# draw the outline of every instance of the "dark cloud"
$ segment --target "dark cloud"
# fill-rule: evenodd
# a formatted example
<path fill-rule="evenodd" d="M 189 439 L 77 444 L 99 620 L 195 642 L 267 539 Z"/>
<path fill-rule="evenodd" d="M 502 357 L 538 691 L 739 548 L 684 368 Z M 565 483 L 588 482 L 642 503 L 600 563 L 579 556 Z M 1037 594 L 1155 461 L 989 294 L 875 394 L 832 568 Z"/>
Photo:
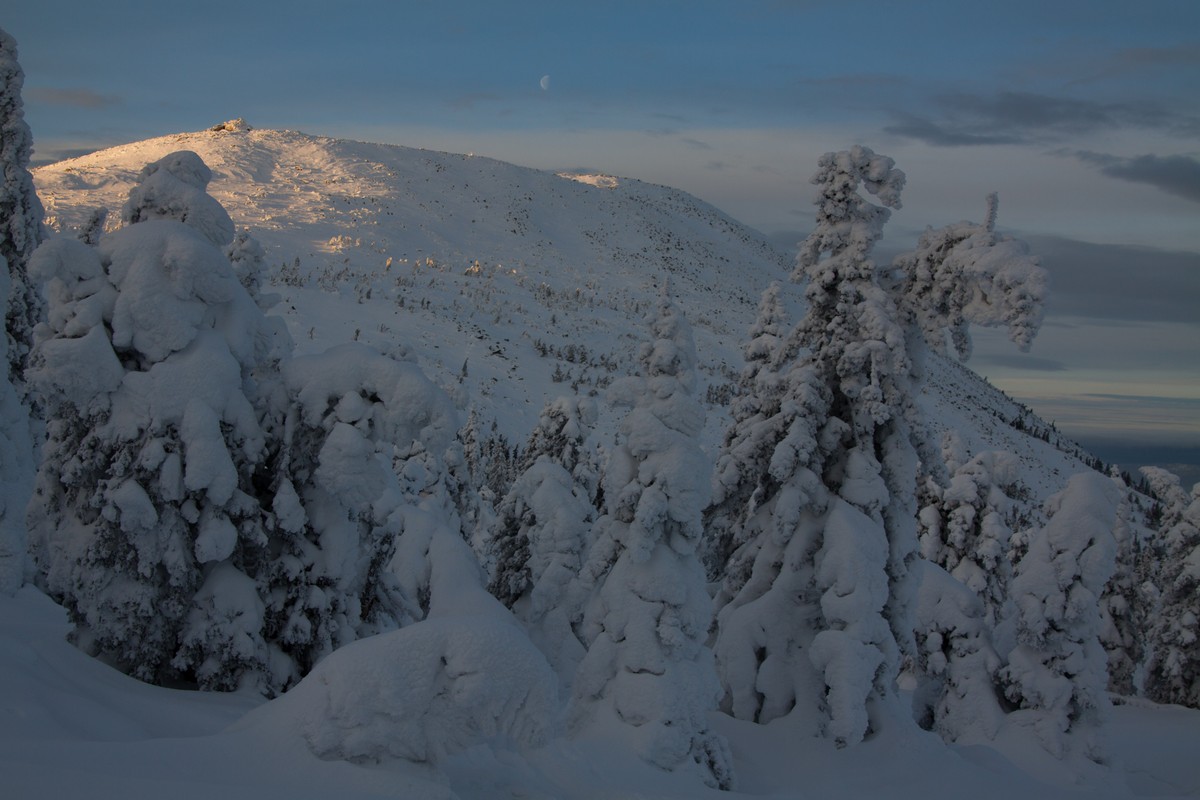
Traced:
<path fill-rule="evenodd" d="M 1026 240 L 1052 278 L 1047 312 L 1059 316 L 1075 316 L 1124 321 L 1196 323 L 1200 300 L 1200 254 L 1124 245 L 1103 245 L 1050 236 L 1027 236 Z"/>
<path fill-rule="evenodd" d="M 24 95 L 27 101 L 49 105 L 91 109 L 98 109 L 112 107 L 120 104 L 120 99 L 116 96 L 100 94 L 86 89 L 74 88 L 35 87 L 25 90 Z"/>
<path fill-rule="evenodd" d="M 1067 371 L 1068 367 L 1062 362 L 1056 360 L 1027 355 L 1013 354 L 997 354 L 977 358 L 977 364 L 987 364 L 1030 371 L 1051 372 L 1060 372 Z"/>
<path fill-rule="evenodd" d="M 1001 136 L 970 132 L 962 129 L 951 129 L 927 119 L 903 112 L 892 112 L 892 116 L 898 122 L 883 129 L 886 133 L 900 137 L 916 139 L 935 146 L 961 146 L 1011 144 L 1019 142 L 1019 138 L 1011 136 Z"/>
<path fill-rule="evenodd" d="M 935 119 L 900 111 L 891 111 L 896 123 L 884 129 L 889 133 L 941 146 L 961 146 L 1024 143 L 1044 143 L 1075 135 L 1125 128 L 1155 129 L 1186 135 L 1200 135 L 1200 119 L 1193 115 L 1171 110 L 1152 102 L 1126 103 L 1103 103 L 1023 92 L 1000 92 L 989 96 L 966 94 L 943 95 L 935 100 L 943 118 Z"/>
<path fill-rule="evenodd" d="M 1165 192 L 1196 202 L 1200 202 L 1200 160 L 1184 155 L 1167 156 L 1145 155 L 1129 158 L 1088 151 L 1065 151 L 1083 162 L 1097 167 L 1102 174 L 1122 180 L 1151 185 Z"/>
<path fill-rule="evenodd" d="M 1108 79 L 1125 75 L 1132 71 L 1186 68 L 1200 66 L 1200 44 L 1186 44 L 1170 47 L 1150 47 L 1128 48 L 1118 51 L 1104 61 L 1099 70 L 1073 82 L 1077 84 Z"/>

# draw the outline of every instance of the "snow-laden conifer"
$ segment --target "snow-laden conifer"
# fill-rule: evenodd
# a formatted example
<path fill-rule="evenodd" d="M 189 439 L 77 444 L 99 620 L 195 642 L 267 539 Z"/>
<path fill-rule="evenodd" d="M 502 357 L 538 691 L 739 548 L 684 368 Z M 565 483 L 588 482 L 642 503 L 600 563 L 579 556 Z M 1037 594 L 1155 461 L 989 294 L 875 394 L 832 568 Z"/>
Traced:
<path fill-rule="evenodd" d="M 665 289 L 655 313 L 650 317 L 651 339 L 639 349 L 639 374 L 613 383 L 608 394 L 612 404 L 631 409 L 620 424 L 621 440 L 611 453 L 605 476 L 608 513 L 596 523 L 596 541 L 583 572 L 594 589 L 582 626 L 587 648 L 573 686 L 573 727 L 577 731 L 619 723 L 638 754 L 648 762 L 665 770 L 694 769 L 707 784 L 729 788 L 732 782 L 731 759 L 723 739 L 709 729 L 707 715 L 716 707 L 720 691 L 710 652 L 704 644 L 712 614 L 697 550 L 702 531 L 701 512 L 708 498 L 710 467 L 696 440 L 704 424 L 704 409 L 695 397 L 696 357 L 690 326 Z"/>
<path fill-rule="evenodd" d="M 5 364 L 7 376 L 23 396 L 23 371 L 33 340 L 33 331 L 43 313 L 43 303 L 27 272 L 29 257 L 45 237 L 43 222 L 44 211 L 36 192 L 28 166 L 32 151 L 32 135 L 24 119 L 22 96 L 24 74 L 18 61 L 17 42 L 0 28 L 0 169 L 4 173 L 0 177 L 0 258 L 5 262 L 8 275 L 8 292 L 4 308 L 7 357 Z"/>
<path fill-rule="evenodd" d="M 914 672 L 919 677 L 913 699 L 914 711 L 922 727 L 935 731 L 946 741 L 963 744 L 989 742 L 999 730 L 1004 716 L 996 691 L 995 675 L 1001 664 L 991 642 L 991 628 L 979 595 L 934 563 L 919 559 L 914 565 L 916 592 L 915 614 L 917 655 Z"/>
<path fill-rule="evenodd" d="M 409 510 L 425 492 L 444 495 L 442 457 L 452 441 L 457 422 L 450 400 L 414 364 L 398 361 L 359 343 L 347 343 L 317 355 L 293 358 L 282 367 L 287 409 L 271 470 L 273 523 L 271 527 L 272 559 L 265 581 L 267 626 L 280 648 L 293 660 L 295 676 L 302 675 L 333 650 L 363 636 L 399 627 L 424 616 L 422 589 L 428 567 L 423 557 L 415 564 L 393 565 Z"/>
<path fill-rule="evenodd" d="M 272 653 L 262 633 L 262 605 L 253 574 L 268 552 L 258 492 L 270 442 L 256 409 L 260 383 L 290 346 L 279 323 L 264 318 L 220 250 L 233 236 L 217 223 L 229 218 L 204 191 L 209 173 L 195 153 L 176 153 L 149 166 L 143 174 L 154 189 L 156 214 L 138 205 L 148 192 L 133 191 L 125 218 L 141 220 L 103 238 L 96 249 L 68 237 L 49 240 L 36 251 L 29 266 L 49 302 L 49 322 L 40 329 L 29 377 L 46 404 L 48 436 L 38 477 L 32 544 L 45 585 L 71 612 L 79 642 L 143 679 L 159 681 L 178 674 L 211 688 L 273 685 Z"/>
<path fill-rule="evenodd" d="M 706 536 L 700 548 L 709 580 L 719 580 L 724 575 L 734 551 L 744 543 L 744 515 L 770 493 L 768 465 L 773 447 L 786 425 L 786 416 L 781 407 L 786 384 L 784 372 L 796 354 L 784 350 L 790 327 L 782 304 L 780 284 L 772 283 L 762 295 L 756 320 L 749 331 L 750 338 L 743 350 L 745 364 L 738 380 L 739 394 L 731 406 L 732 419 L 714 469 L 712 500 L 704 515 Z"/>
<path fill-rule="evenodd" d="M 0 308 L 3 312 L 3 330 L 0 334 L 0 595 L 11 594 L 23 583 L 26 569 L 26 538 L 25 509 L 32 490 L 35 457 L 27 391 L 23 371 L 33 339 L 33 329 L 43 314 L 44 305 L 28 275 L 28 258 L 44 237 L 43 212 L 28 169 L 32 143 L 30 131 L 24 120 L 22 98 L 23 73 L 17 59 L 17 46 L 13 38 L 0 28 L 0 210 Z"/>
<path fill-rule="evenodd" d="M 894 712 L 901 650 L 915 651 L 907 570 L 916 553 L 915 502 L 919 419 L 913 401 L 904 331 L 893 299 L 884 291 L 870 253 L 900 195 L 905 178 L 891 160 L 862 147 L 823 156 L 813 181 L 818 187 L 816 228 L 801 246 L 793 279 L 806 281 L 807 314 L 779 350 L 778 400 L 760 407 L 753 437 L 735 434 L 730 442 L 751 442 L 770 458 L 725 459 L 724 463 L 758 464 L 753 475 L 741 469 L 718 473 L 718 497 L 741 495 L 748 499 L 734 517 L 741 543 L 731 556 L 717 601 L 720 608 L 716 644 L 727 709 L 740 718 L 765 721 L 796 711 L 809 719 L 813 729 L 844 745 L 860 741 L 885 714 Z M 859 193 L 860 186 L 883 203 L 876 206 Z"/>
<path fill-rule="evenodd" d="M 1114 568 L 1116 545 L 1113 533 L 1120 499 L 1117 488 L 1108 477 L 1090 471 L 1073 476 L 1065 489 L 1049 499 L 1044 508 L 1049 522 L 1032 535 L 1027 553 L 1016 566 L 1011 588 L 1014 614 L 1005 624 L 1012 630 L 997 633 L 997 644 L 1012 642 L 1000 675 L 1006 697 L 1018 709 L 1010 715 L 1011 723 L 1030 728 L 1044 748 L 1059 759 L 1072 754 L 1102 763 L 1107 759 L 1098 731 L 1108 712 L 1106 656 L 1099 638 L 1101 624 L 1099 601 Z"/>
<path fill-rule="evenodd" d="M 1152 576 L 1161 596 L 1154 614 L 1147 645 L 1144 691 L 1147 697 L 1157 701 L 1200 708 L 1200 484 L 1194 485 L 1190 493 L 1180 486 L 1178 477 L 1163 469 L 1143 467 L 1142 471 L 1152 491 L 1162 504 L 1162 517 L 1157 536 L 1149 556 L 1158 565 Z"/>
<path fill-rule="evenodd" d="M 588 398 L 561 397 L 546 404 L 524 453 L 526 466 L 498 506 L 496 520 L 485 545 L 485 562 L 491 570 L 489 590 L 527 625 L 533 637 L 567 685 L 583 652 L 575 631 L 582 620 L 579 574 L 588 548 L 595 515 L 588 486 L 595 476 L 583 448 L 596 418 L 595 404 Z"/>
<path fill-rule="evenodd" d="M 25 518 L 25 508 L 32 489 L 34 472 L 32 439 L 28 411 L 6 369 L 0 370 L 0 596 L 14 594 L 25 580 L 27 540 Z M 8 269 L 0 269 L 0 303 L 7 299 L 11 283 Z M 7 364 L 8 337 L 0 337 L 0 364 Z"/>
<path fill-rule="evenodd" d="M 1115 468 L 1110 476 L 1118 490 L 1120 499 L 1114 530 L 1116 553 L 1113 573 L 1104 590 L 1101 600 L 1101 640 L 1108 657 L 1109 691 L 1125 696 L 1133 696 L 1139 692 L 1141 666 L 1145 653 L 1145 633 L 1151 617 L 1147 613 L 1146 594 L 1137 577 L 1137 567 L 1142 545 L 1131 516 L 1131 491 Z"/>
<path fill-rule="evenodd" d="M 980 596 L 989 629 L 1001 618 L 1012 570 L 1007 555 L 1012 531 L 1009 524 L 1014 504 L 1013 497 L 1021 492 L 1019 460 L 1013 454 L 1001 451 L 989 451 L 976 456 L 954 470 L 947 486 L 935 489 L 939 497 L 921 510 L 921 555 L 938 565 Z"/>
<path fill-rule="evenodd" d="M 927 228 L 920 238 L 916 250 L 896 257 L 893 265 L 900 270 L 899 303 L 934 351 L 944 354 L 947 333 L 957 355 L 963 360 L 969 359 L 972 348 L 968 325 L 1006 326 L 1010 337 L 1022 352 L 1028 351 L 1041 325 L 1048 275 L 1022 241 L 996 233 L 995 227 L 998 199 L 994 193 L 987 197 L 987 214 L 985 223 L 960 222 L 937 229 Z"/>

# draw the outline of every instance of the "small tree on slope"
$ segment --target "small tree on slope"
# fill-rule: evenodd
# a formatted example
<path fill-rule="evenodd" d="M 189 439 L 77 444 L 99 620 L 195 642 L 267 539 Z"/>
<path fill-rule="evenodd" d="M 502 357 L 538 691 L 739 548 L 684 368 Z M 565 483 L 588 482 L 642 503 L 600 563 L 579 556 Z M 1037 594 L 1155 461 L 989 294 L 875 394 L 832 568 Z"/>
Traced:
<path fill-rule="evenodd" d="M 1072 753 L 1103 763 L 1106 757 L 1096 735 L 1108 709 L 1106 655 L 1099 639 L 1100 625 L 1099 599 L 1114 569 L 1116 545 L 1113 533 L 1120 497 L 1111 479 L 1090 471 L 1071 477 L 1066 489 L 1049 499 L 1044 507 L 1050 521 L 1030 540 L 1029 550 L 1017 565 L 1011 587 L 1015 614 L 1007 623 L 1013 627 L 1011 635 L 998 633 L 997 640 L 1016 640 L 1000 673 L 1006 697 L 1019 709 L 1009 717 L 1015 724 L 1030 726 L 1049 753 L 1061 759 Z"/>
<path fill-rule="evenodd" d="M 33 439 L 23 370 L 33 338 L 33 327 L 43 315 L 43 304 L 27 274 L 28 258 L 44 237 L 43 214 L 28 168 L 32 142 L 29 129 L 24 121 L 22 99 L 23 73 L 17 59 L 16 41 L 0 29 L 0 222 L 0 308 L 3 312 L 3 330 L 0 334 L 0 595 L 14 593 L 25 580 L 26 562 L 25 508 L 32 490 L 35 469 Z"/>
<path fill-rule="evenodd" d="M 1181 488 L 1177 476 L 1158 468 L 1142 468 L 1153 492 L 1163 503 L 1163 516 L 1154 550 L 1158 567 L 1154 580 L 1162 595 L 1148 636 L 1144 687 L 1146 696 L 1158 702 L 1173 703 L 1200 709 L 1200 484 L 1195 485 L 1190 493 Z"/>
<path fill-rule="evenodd" d="M 719 690 L 710 652 L 704 645 L 711 614 L 703 573 L 696 551 L 702 530 L 700 512 L 707 500 L 709 471 L 697 441 L 705 414 L 695 397 L 695 352 L 689 325 L 664 291 L 655 316 L 650 320 L 652 339 L 639 352 L 640 375 L 615 382 L 609 391 L 613 404 L 631 408 L 620 427 L 623 441 L 613 450 L 605 476 L 609 513 L 597 522 L 597 541 L 585 567 L 585 577 L 595 588 L 582 628 L 588 649 L 574 682 L 572 725 L 577 732 L 610 718 L 627 727 L 639 756 L 664 770 L 695 769 L 707 784 L 728 788 L 732 784 L 731 761 L 725 742 L 708 729 L 707 714 L 716 707 Z"/>
<path fill-rule="evenodd" d="M 785 353 L 784 345 L 788 340 L 789 326 L 781 301 L 779 283 L 772 283 L 762 295 L 757 318 L 750 331 L 750 339 L 744 348 L 745 365 L 739 378 L 739 394 L 731 407 L 732 423 L 727 433 L 714 471 L 712 502 L 705 511 L 704 520 L 706 535 L 702 545 L 702 554 L 709 580 L 716 581 L 723 577 L 733 552 L 744 543 L 744 515 L 771 494 L 772 487 L 762 482 L 771 480 L 768 466 L 775 443 L 783 436 L 787 417 L 780 412 L 786 385 L 785 370 L 794 354 Z"/>
<path fill-rule="evenodd" d="M 567 685 L 583 652 L 575 633 L 581 621 L 579 577 L 595 517 L 588 488 L 583 482 L 593 475 L 581 452 L 597 413 L 591 399 L 561 397 L 547 404 L 525 451 L 526 466 L 498 507 L 498 519 L 485 546 L 487 564 L 491 565 L 490 591 L 530 628 L 531 635 Z"/>
<path fill-rule="evenodd" d="M 980 597 L 984 610 L 987 628 L 991 629 L 1001 617 L 1008 595 L 1011 567 L 1007 559 L 1007 550 L 1012 533 L 1007 521 L 1013 504 L 1012 495 L 1019 491 L 1019 461 L 1013 454 L 1000 451 L 989 451 L 978 455 L 956 468 L 947 486 L 939 487 L 937 500 L 921 510 L 922 527 L 921 552 L 924 557 L 942 567 Z"/>
<path fill-rule="evenodd" d="M 1137 579 L 1136 568 L 1141 549 L 1138 533 L 1130 517 L 1131 491 L 1114 466 L 1109 476 L 1118 490 L 1120 499 L 1114 532 L 1117 549 L 1113 574 L 1106 585 L 1101 600 L 1101 612 L 1102 624 L 1100 637 L 1108 658 L 1109 691 L 1125 696 L 1133 696 L 1138 693 L 1140 681 L 1139 671 L 1145 655 L 1144 635 L 1149 623 L 1143 588 Z"/>

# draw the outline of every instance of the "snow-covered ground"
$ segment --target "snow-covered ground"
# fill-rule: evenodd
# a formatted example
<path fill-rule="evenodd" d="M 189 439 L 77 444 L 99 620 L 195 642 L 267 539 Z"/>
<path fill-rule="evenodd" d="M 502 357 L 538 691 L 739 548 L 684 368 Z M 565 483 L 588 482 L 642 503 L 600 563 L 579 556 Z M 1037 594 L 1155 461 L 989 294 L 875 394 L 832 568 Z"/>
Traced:
<path fill-rule="evenodd" d="M 631 371 L 645 316 L 666 277 L 695 332 L 701 397 L 708 413 L 702 444 L 712 457 L 728 422 L 728 398 L 760 294 L 771 281 L 783 281 L 784 304 L 797 320 L 803 295 L 786 280 L 791 264 L 757 234 L 683 192 L 610 176 L 555 175 L 473 157 L 230 126 L 128 145 L 36 170 L 37 188 L 54 223 L 66 229 L 83 224 L 94 207 L 120 209 L 143 166 L 175 150 L 195 150 L 213 170 L 209 192 L 264 245 L 277 307 L 302 355 L 356 340 L 411 359 L 489 434 L 523 444 L 546 402 L 560 395 L 602 395 L 607 384 Z M 949 747 L 914 724 L 878 731 L 860 746 L 839 750 L 798 730 L 788 717 L 760 727 L 714 713 L 710 725 L 730 742 L 740 785 L 732 795 L 707 789 L 691 775 L 660 772 L 614 745 L 602 721 L 573 740 L 484 718 L 478 744 L 447 749 L 434 768 L 395 758 L 403 743 L 347 743 L 335 736 L 317 747 L 298 704 L 403 690 L 394 674 L 360 670 L 362 659 L 330 657 L 314 680 L 271 702 L 251 694 L 200 693 L 142 685 L 68 645 L 66 612 L 27 586 L 14 598 L 0 598 L 0 795 L 15 797 L 311 797 L 610 798 L 643 797 L 950 798 L 1200 796 L 1200 712 L 1139 702 L 1117 705 L 1107 727 L 1113 764 L 1081 774 L 1065 769 L 1014 727 L 997 738 L 996 747 Z M 1079 448 L 961 365 L 934 358 L 922 404 L 934 433 L 955 430 L 969 452 L 1006 449 L 1020 461 L 1030 514 L 1085 466 Z M 441 621 L 431 618 L 399 631 L 409 639 L 375 642 L 388 664 L 418 665 L 421 642 L 453 640 L 470 652 L 488 648 L 495 628 Z M 620 418 L 601 403 L 597 439 L 608 441 Z M 492 697 L 478 685 L 464 689 L 463 699 Z M 355 756 L 353 761 L 320 759 L 314 752 Z"/>
<path fill-rule="evenodd" d="M 88 657 L 64 640 L 68 625 L 64 611 L 28 585 L 14 598 L 0 598 L 0 769 L 6 798 L 238 798 L 366 798 L 371 797 L 492 799 L 497 798 L 879 798 L 1099 798 L 1200 796 L 1200 712 L 1142 702 L 1117 705 L 1108 731 L 1119 762 L 1084 785 L 1066 786 L 1046 781 L 1052 771 L 1034 748 L 1013 747 L 1012 761 L 988 747 L 948 748 L 932 734 L 913 729 L 885 731 L 858 747 L 842 750 L 791 731 L 787 719 L 762 727 L 714 715 L 713 724 L 731 743 L 740 785 L 735 793 L 718 793 L 688 777 L 661 772 L 613 749 L 601 740 L 555 741 L 523 753 L 498 743 L 477 745 L 446 759 L 438 771 L 399 760 L 357 764 L 315 758 L 285 708 L 287 695 L 269 704 L 256 694 L 202 693 L 148 686 Z"/>

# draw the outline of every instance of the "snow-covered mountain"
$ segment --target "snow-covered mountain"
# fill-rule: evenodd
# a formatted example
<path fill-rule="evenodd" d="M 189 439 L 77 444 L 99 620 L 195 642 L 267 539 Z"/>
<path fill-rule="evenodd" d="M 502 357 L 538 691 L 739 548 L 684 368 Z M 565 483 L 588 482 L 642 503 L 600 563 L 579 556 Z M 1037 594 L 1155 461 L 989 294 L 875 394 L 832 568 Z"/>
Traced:
<path fill-rule="evenodd" d="M 215 173 L 208 191 L 266 247 L 273 287 L 300 353 L 356 339 L 388 352 L 405 348 L 431 377 L 512 443 L 524 442 L 545 402 L 561 394 L 596 393 L 615 376 L 630 371 L 632 354 L 643 335 L 642 319 L 665 280 L 694 329 L 709 413 L 704 446 L 713 453 L 728 422 L 727 401 L 742 362 L 741 349 L 762 292 L 772 281 L 781 281 L 795 321 L 803 311 L 801 289 L 787 282 L 792 259 L 769 245 L 762 235 L 685 192 L 617 176 L 550 173 L 479 157 L 249 128 L 238 120 L 205 131 L 172 135 L 117 147 L 34 170 L 37 188 L 53 227 L 78 228 L 98 206 L 111 210 L 110 226 L 144 166 L 175 150 L 194 150 Z M 971 452 L 1002 448 L 1020 456 L 1034 502 L 1062 488 L 1068 476 L 1087 467 L 1088 455 L 1026 409 L 959 364 L 934 358 L 924 401 L 933 432 L 956 429 Z M 600 430 L 610 429 L 613 420 L 601 417 Z"/>
<path fill-rule="evenodd" d="M 616 746 L 636 724 L 603 717 L 578 737 L 560 737 L 552 675 L 529 634 L 474 580 L 479 565 L 458 534 L 439 535 L 435 515 L 415 506 L 403 524 L 413 572 L 430 565 L 428 616 L 404 628 L 347 644 L 317 664 L 310 677 L 270 703 L 253 692 L 193 693 L 140 684 L 66 644 L 65 611 L 30 585 L 0 604 L 0 771 L 18 796 L 68 796 L 84 788 L 101 796 L 227 796 L 580 797 L 1012 797 L 1122 797 L 1134 794 L 1186 795 L 1200 784 L 1187 748 L 1200 724 L 1196 713 L 1134 700 L 1115 709 L 1111 748 L 1126 765 L 1076 774 L 1042 749 L 1018 723 L 1008 727 L 1001 747 L 945 745 L 937 734 L 908 726 L 877 730 L 857 747 L 838 748 L 787 715 L 762 725 L 712 712 L 712 731 L 727 740 L 739 783 L 731 795 L 703 788 L 693 774 L 659 771 Z M 336 359 L 365 358 L 365 348 L 329 348 L 355 340 L 416 363 L 477 426 L 475 436 L 525 443 L 547 401 L 562 395 L 594 395 L 600 412 L 595 440 L 612 447 L 620 413 L 604 408 L 607 385 L 634 371 L 645 319 L 665 286 L 694 329 L 706 426 L 700 443 L 714 458 L 727 425 L 746 338 L 764 289 L 780 281 L 783 305 L 795 322 L 804 310 L 802 290 L 787 280 L 793 264 L 757 233 L 686 193 L 616 176 L 554 174 L 475 157 L 253 129 L 238 121 L 202 131 L 135 143 L 37 169 L 34 177 L 52 227 L 68 232 L 86 227 L 106 208 L 111 229 L 145 166 L 179 150 L 195 151 L 215 173 L 206 190 L 266 248 L 267 278 L 299 355 L 325 353 L 287 374 L 287 389 L 307 397 L 305 386 L 339 371 Z M 932 356 L 921 403 L 933 436 L 953 430 L 970 454 L 1001 449 L 1015 454 L 1026 490 L 1017 500 L 1030 518 L 1093 459 L 1043 421 L 959 363 Z M 288 530 L 304 512 L 294 488 L 274 493 L 270 510 Z M 364 413 L 357 390 L 331 410 L 343 435 Z M 615 606 L 636 593 L 633 579 L 612 590 Z M 129 226 L 151 237 L 186 225 Z M 699 696 L 703 682 L 680 681 L 679 693 Z M 206 587 L 222 561 L 202 558 Z M 345 469 L 337 486 L 352 492 L 357 473 Z M 420 489 L 421 470 L 395 469 Z M 233 602 L 216 610 L 234 622 L 240 613 Z M 677 473 L 702 459 L 670 458 Z M 636 696 L 653 706 L 661 697 L 647 690 Z M 698 565 L 696 595 L 708 600 Z M 330 579 L 313 594 L 333 597 Z M 569 486 L 549 503 L 571 499 Z M 129 229 L 101 241 L 127 240 Z M 1063 527 L 1082 513 L 1057 517 Z"/>

